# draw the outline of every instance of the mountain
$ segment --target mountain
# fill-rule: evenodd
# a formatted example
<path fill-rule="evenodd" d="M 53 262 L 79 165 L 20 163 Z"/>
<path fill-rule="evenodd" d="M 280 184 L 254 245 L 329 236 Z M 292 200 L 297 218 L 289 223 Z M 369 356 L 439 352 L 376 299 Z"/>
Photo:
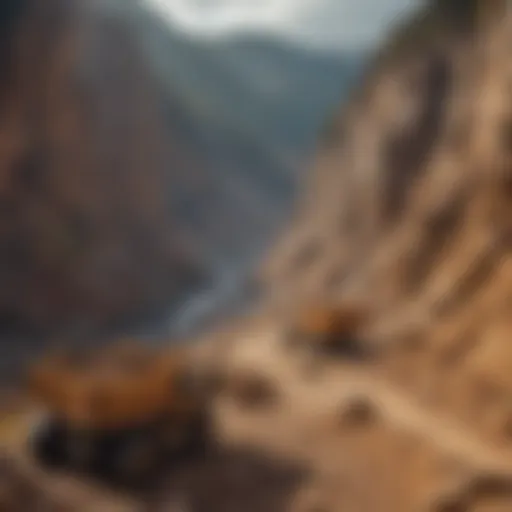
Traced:
<path fill-rule="evenodd" d="M 372 0 L 359 0 L 355 3 L 348 0 L 266 0 L 255 2 L 251 0 L 141 0 L 173 26 L 199 39 L 213 41 L 221 39 L 229 39 L 241 35 L 245 37 L 249 34 L 265 34 L 271 37 L 289 41 L 299 47 L 313 48 L 323 51 L 344 51 L 351 49 L 371 48 L 377 46 L 390 25 L 422 4 L 424 0 L 388 0 L 384 2 L 376 2 Z"/>
<path fill-rule="evenodd" d="M 382 254 L 383 266 L 377 273 L 386 282 L 406 278 L 397 270 L 407 271 L 397 260 L 396 274 L 379 274 L 399 253 L 406 259 L 415 253 L 420 268 L 427 264 L 419 261 L 421 253 L 428 253 L 429 235 L 436 239 L 439 233 L 429 233 L 429 229 L 442 231 L 451 218 L 449 209 L 456 205 L 462 188 L 469 185 L 471 173 L 482 173 L 482 180 L 495 164 L 479 162 L 481 155 L 475 156 L 468 168 L 466 158 L 484 145 L 484 124 L 470 122 L 472 109 L 480 108 L 496 125 L 504 133 L 489 133 L 489 139 L 506 140 L 508 126 L 506 106 L 499 93 L 503 78 L 491 76 L 487 80 L 496 82 L 496 89 L 488 89 L 476 79 L 479 73 L 484 77 L 499 72 L 494 61 L 488 64 L 485 59 L 501 55 L 490 45 L 495 44 L 484 31 L 504 1 L 489 4 L 476 0 L 470 2 L 451 0 L 447 2 L 434 1 L 397 29 L 386 44 L 374 57 L 369 71 L 348 102 L 337 109 L 327 125 L 311 172 L 307 174 L 301 197 L 296 206 L 293 223 L 286 226 L 286 232 L 262 269 L 265 283 L 280 287 L 291 286 L 300 288 L 302 279 L 313 289 L 321 290 L 332 281 L 333 290 L 342 289 L 349 282 L 356 288 L 357 277 L 366 274 Z M 505 147 L 497 147 L 495 154 L 488 149 L 488 157 L 506 164 Z M 372 291 L 376 301 L 380 289 L 377 285 Z M 329 256 L 330 262 L 319 263 L 324 254 Z M 424 223 L 413 228 L 421 216 Z M 389 306 L 391 297 L 386 297 L 383 302 Z M 480 103 L 486 97 L 490 103 Z M 497 35 L 502 32 L 493 26 Z"/>
<path fill-rule="evenodd" d="M 212 45 L 193 40 L 175 31 L 139 2 L 112 0 L 81 2 L 26 0 L 25 10 L 4 12 L 19 23 L 12 33 L 12 73 L 3 79 L 3 100 L 10 110 L 4 116 L 3 175 L 9 184 L 22 164 L 30 175 L 40 176 L 34 196 L 27 181 L 5 190 L 5 204 L 14 204 L 5 211 L 5 250 L 0 253 L 3 281 L 0 309 L 4 324 L 60 328 L 63 323 L 82 331 L 110 321 L 120 322 L 137 317 L 136 311 L 166 308 L 171 319 L 193 291 L 200 291 L 200 303 L 216 307 L 220 299 L 239 306 L 238 292 L 248 270 L 258 258 L 290 206 L 300 171 L 305 166 L 324 114 L 338 101 L 361 66 L 361 56 L 316 53 L 312 54 L 276 39 L 244 38 Z M 37 115 L 26 117 L 25 110 L 35 109 Z"/>
<path fill-rule="evenodd" d="M 243 176 L 256 191 L 261 190 L 271 202 L 290 196 L 296 173 L 305 166 L 304 159 L 308 157 L 314 147 L 317 134 L 327 113 L 345 95 L 362 69 L 365 55 L 354 54 L 311 52 L 265 35 L 233 38 L 212 43 L 190 38 L 186 34 L 174 32 L 170 26 L 139 4 L 135 3 L 131 12 L 133 25 L 148 50 L 148 56 L 164 83 L 172 105 L 178 104 L 187 117 L 189 135 L 192 130 L 198 139 L 192 140 L 200 149 L 206 151 L 204 160 L 211 161 L 226 178 Z"/>
<path fill-rule="evenodd" d="M 187 155 L 169 136 L 158 99 L 158 85 L 149 72 L 142 54 L 125 28 L 94 15 L 87 5 L 58 0 L 28 0 L 15 18 L 4 48 L 10 66 L 4 68 L 0 91 L 0 201 L 0 331 L 5 341 L 8 332 L 31 331 L 40 334 L 86 331 L 167 309 L 178 298 L 203 285 L 209 278 L 208 270 L 196 259 L 192 246 L 187 245 L 178 222 L 169 212 L 168 190 L 185 175 L 198 170 L 187 162 Z"/>
<path fill-rule="evenodd" d="M 242 35 L 213 42 L 195 38 L 178 31 L 137 1 L 121 2 L 111 0 L 107 10 L 102 3 L 102 16 L 107 12 L 129 24 L 146 52 L 147 57 L 162 86 L 162 100 L 174 138 L 178 130 L 180 143 L 199 161 L 207 176 L 202 182 L 208 186 L 176 189 L 173 198 L 179 208 L 176 213 L 188 230 L 208 265 L 213 265 L 219 288 L 237 290 L 236 286 L 222 284 L 223 279 L 241 282 L 268 246 L 283 219 L 288 215 L 295 196 L 297 182 L 307 166 L 328 113 L 345 97 L 362 72 L 367 59 L 366 53 L 310 50 L 269 35 Z M 222 293 L 218 291 L 208 291 L 212 305 Z"/>

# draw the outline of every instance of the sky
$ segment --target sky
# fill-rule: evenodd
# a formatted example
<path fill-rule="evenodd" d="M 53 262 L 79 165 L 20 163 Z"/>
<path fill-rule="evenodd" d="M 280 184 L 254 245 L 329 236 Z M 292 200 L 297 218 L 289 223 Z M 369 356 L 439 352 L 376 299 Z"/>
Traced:
<path fill-rule="evenodd" d="M 255 31 L 269 32 L 293 39 L 300 43 L 341 49 L 370 47 L 380 40 L 392 23 L 421 4 L 423 0 L 143 0 L 174 25 L 192 34 L 210 37 L 224 36 L 238 32 Z"/>

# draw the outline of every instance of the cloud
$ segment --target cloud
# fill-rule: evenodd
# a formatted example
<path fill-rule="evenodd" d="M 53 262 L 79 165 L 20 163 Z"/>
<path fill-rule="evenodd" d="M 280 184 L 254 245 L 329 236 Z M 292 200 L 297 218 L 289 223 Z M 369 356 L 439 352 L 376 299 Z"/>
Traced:
<path fill-rule="evenodd" d="M 396 19 L 422 4 L 421 0 L 144 0 L 172 23 L 189 32 L 212 37 L 246 31 L 265 31 L 275 33 L 310 44 L 338 47 L 365 46 L 377 42 Z"/>

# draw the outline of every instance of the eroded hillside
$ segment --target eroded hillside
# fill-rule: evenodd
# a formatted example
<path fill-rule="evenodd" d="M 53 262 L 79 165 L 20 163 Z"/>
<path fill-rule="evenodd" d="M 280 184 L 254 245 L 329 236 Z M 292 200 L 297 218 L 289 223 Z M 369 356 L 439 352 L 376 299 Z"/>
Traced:
<path fill-rule="evenodd" d="M 474 334 L 481 328 L 495 323 L 477 303 L 487 300 L 495 302 L 488 312 L 496 316 L 499 302 L 506 309 L 508 255 L 511 105 L 510 100 L 510 67 L 507 51 L 510 46 L 510 17 L 497 16 L 491 24 L 485 23 L 476 31 L 435 38 L 377 70 L 349 107 L 344 109 L 319 152 L 315 169 L 306 185 L 307 192 L 298 207 L 294 222 L 264 266 L 261 279 L 286 297 L 328 292 L 335 297 L 363 297 L 375 307 L 375 329 L 379 323 L 379 335 L 398 341 L 402 329 L 413 322 L 430 347 L 447 324 L 455 325 Z M 468 328 L 470 318 L 479 327 Z M 438 343 L 446 348 L 450 341 Z"/>
<path fill-rule="evenodd" d="M 444 29 L 415 41 L 416 32 L 406 26 L 401 43 L 382 52 L 382 60 L 349 105 L 332 125 L 322 147 L 291 226 L 265 264 L 260 277 L 283 302 L 326 296 L 336 299 L 364 300 L 374 313 L 365 333 L 366 341 L 384 349 L 370 371 L 397 386 L 433 417 L 445 414 L 467 430 L 483 437 L 490 447 L 508 449 L 512 441 L 510 428 L 512 383 L 510 376 L 510 196 L 512 100 L 510 87 L 512 72 L 508 52 L 511 46 L 511 18 L 497 3 L 481 3 L 472 26 Z"/>
<path fill-rule="evenodd" d="M 206 272 L 190 249 L 170 213 L 170 201 L 167 192 L 179 178 L 194 169 L 191 159 L 169 140 L 158 101 L 159 90 L 127 28 L 113 19 L 101 16 L 86 3 L 32 0 L 12 16 L 3 49 L 9 62 L 2 77 L 0 129 L 0 316 L 2 329 L 15 328 L 52 330 L 71 326 L 95 327 L 164 306 L 204 281 Z"/>

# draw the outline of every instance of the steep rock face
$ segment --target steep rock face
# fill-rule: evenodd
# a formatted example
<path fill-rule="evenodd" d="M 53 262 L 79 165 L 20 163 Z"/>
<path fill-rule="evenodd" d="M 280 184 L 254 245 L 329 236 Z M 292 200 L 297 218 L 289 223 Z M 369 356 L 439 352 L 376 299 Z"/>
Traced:
<path fill-rule="evenodd" d="M 290 302 L 318 294 L 367 300 L 375 312 L 368 328 L 369 340 L 390 348 L 389 368 L 392 376 L 415 388 L 421 397 L 443 404 L 479 425 L 501 429 L 501 440 L 510 421 L 510 408 L 500 408 L 512 391 L 508 362 L 510 350 L 511 247 L 510 236 L 512 149 L 511 45 L 512 25 L 511 15 L 496 11 L 500 2 L 479 4 L 473 26 L 447 26 L 414 45 L 407 39 L 393 55 L 386 55 L 349 107 L 330 128 L 292 224 L 261 270 L 260 279 L 274 292 Z"/>
<path fill-rule="evenodd" d="M 28 3 L 9 39 L 11 67 L 2 79 L 0 129 L 0 313 L 3 328 L 18 326 L 52 329 L 81 323 L 97 326 L 163 307 L 206 277 L 170 216 L 171 206 L 168 193 L 174 183 L 191 165 L 179 148 L 169 143 L 158 104 L 158 91 L 128 30 L 111 18 L 101 16 L 92 3 L 34 0 Z"/>
<path fill-rule="evenodd" d="M 325 283 L 311 277 L 315 268 L 327 268 L 325 257 L 339 249 L 332 265 L 340 272 L 340 283 L 345 282 L 341 273 L 362 284 L 355 276 L 370 275 L 369 269 L 380 259 L 378 252 L 410 253 L 402 248 L 413 249 L 419 239 L 425 238 L 426 223 L 448 225 L 449 212 L 443 211 L 443 205 L 459 209 L 451 216 L 463 218 L 464 205 L 470 202 L 472 181 L 480 181 L 472 192 L 484 195 L 482 183 L 505 179 L 508 150 L 506 138 L 508 116 L 507 91 L 506 26 L 494 26 L 475 35 L 461 34 L 432 38 L 412 51 L 393 59 L 369 75 L 352 102 L 339 115 L 319 149 L 315 169 L 304 186 L 306 192 L 297 206 L 295 217 L 278 247 L 272 252 L 261 272 L 263 279 L 277 286 L 304 286 L 307 281 L 323 290 Z M 404 279 L 400 272 L 389 279 Z"/>

